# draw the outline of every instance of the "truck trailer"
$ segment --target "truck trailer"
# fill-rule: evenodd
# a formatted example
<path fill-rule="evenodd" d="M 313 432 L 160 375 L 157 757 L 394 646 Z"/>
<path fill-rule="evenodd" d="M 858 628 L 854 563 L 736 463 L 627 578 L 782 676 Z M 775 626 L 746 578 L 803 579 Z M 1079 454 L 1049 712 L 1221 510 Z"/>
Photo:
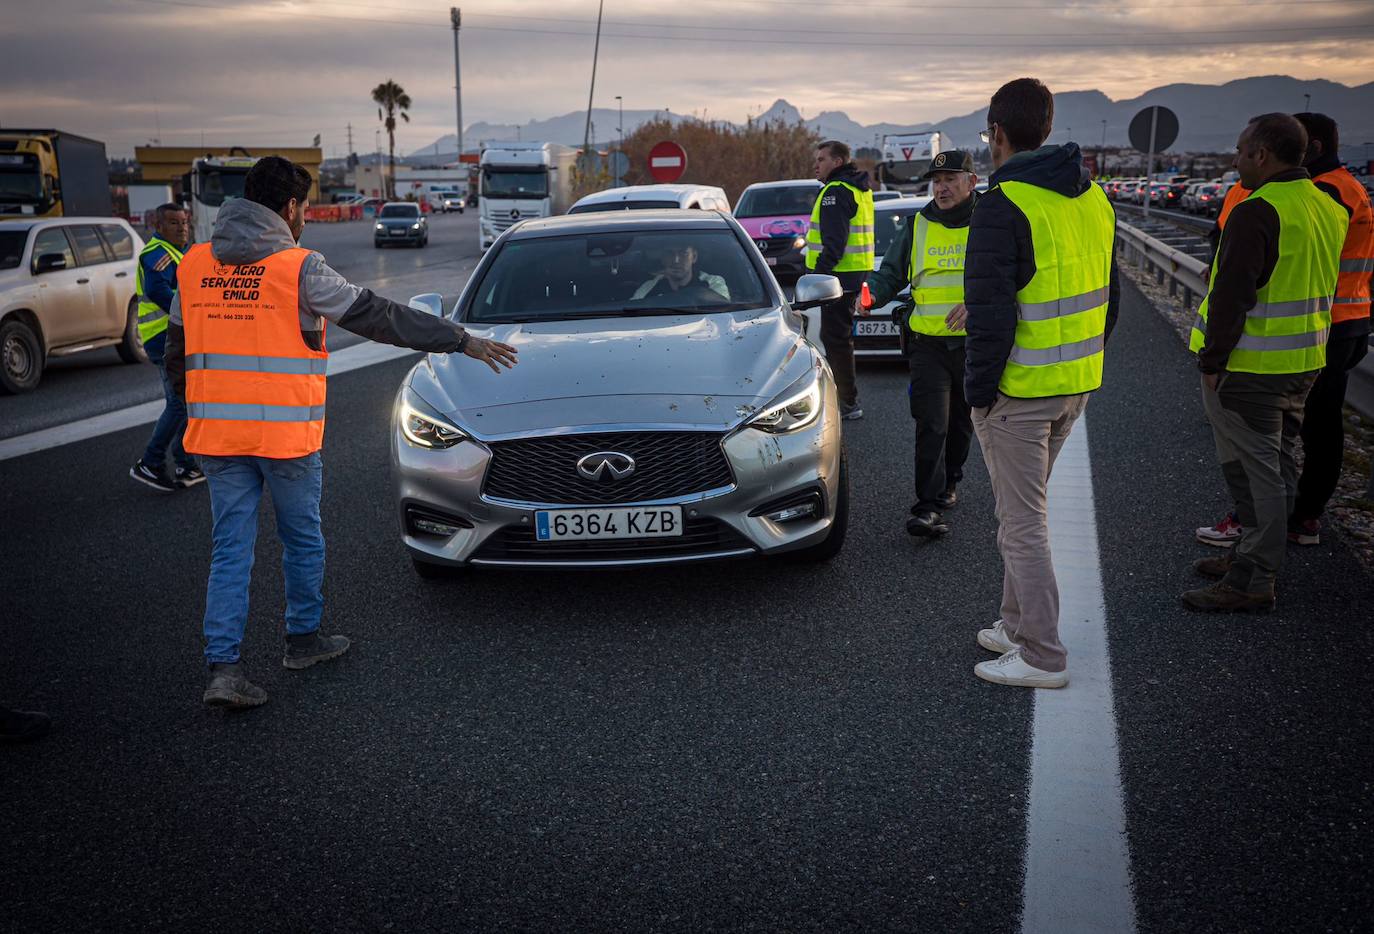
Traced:
<path fill-rule="evenodd" d="M 488 249 L 499 235 L 514 224 L 524 219 L 547 217 L 565 213 L 572 203 L 573 172 L 578 150 L 561 144 L 544 142 L 505 142 L 489 144 L 482 149 L 479 164 L 479 240 L 481 249 Z"/>
<path fill-rule="evenodd" d="M 62 216 L 112 216 L 113 208 L 104 142 L 53 129 L 20 129 L 0 128 L 0 218 L 42 218 Z"/>

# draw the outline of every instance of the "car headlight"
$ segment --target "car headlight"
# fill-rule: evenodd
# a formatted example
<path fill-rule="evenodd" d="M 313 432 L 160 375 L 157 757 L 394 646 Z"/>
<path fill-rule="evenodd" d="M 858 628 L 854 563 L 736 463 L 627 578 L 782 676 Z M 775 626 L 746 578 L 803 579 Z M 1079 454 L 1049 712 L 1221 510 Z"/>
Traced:
<path fill-rule="evenodd" d="M 384 224 L 379 222 L 375 224 L 375 229 L 379 231 L 383 231 L 386 229 Z"/>
<path fill-rule="evenodd" d="M 822 390 L 818 369 L 813 369 L 810 373 L 791 386 L 776 400 L 751 418 L 747 424 L 751 427 L 771 433 L 788 433 L 799 430 L 815 422 L 821 412 Z"/>
<path fill-rule="evenodd" d="M 420 229 L 421 225 L 419 222 L 416 222 L 412 224 L 412 229 L 416 230 Z"/>
<path fill-rule="evenodd" d="M 805 237 L 799 236 L 793 240 L 792 248 L 796 250 L 803 250 L 806 246 L 806 241 Z"/>
<path fill-rule="evenodd" d="M 433 449 L 448 449 L 469 437 L 435 412 L 408 388 L 403 393 L 397 417 L 403 434 L 412 444 Z"/>

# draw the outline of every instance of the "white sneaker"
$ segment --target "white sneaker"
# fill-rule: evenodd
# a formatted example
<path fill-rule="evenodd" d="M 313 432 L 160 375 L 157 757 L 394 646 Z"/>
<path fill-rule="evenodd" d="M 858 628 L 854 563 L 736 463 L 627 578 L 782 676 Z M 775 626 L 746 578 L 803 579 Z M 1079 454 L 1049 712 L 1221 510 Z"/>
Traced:
<path fill-rule="evenodd" d="M 979 630 L 977 637 L 978 644 L 989 651 L 1002 655 L 1017 649 L 1018 645 L 1012 640 L 1005 627 L 1004 620 L 998 619 L 992 628 Z"/>
<path fill-rule="evenodd" d="M 1043 688 L 1062 688 L 1068 684 L 1067 672 L 1049 672 L 1034 667 L 1023 661 L 1018 649 L 1006 653 L 997 659 L 980 663 L 975 666 L 974 672 L 977 677 L 989 682 L 1006 685 Z"/>

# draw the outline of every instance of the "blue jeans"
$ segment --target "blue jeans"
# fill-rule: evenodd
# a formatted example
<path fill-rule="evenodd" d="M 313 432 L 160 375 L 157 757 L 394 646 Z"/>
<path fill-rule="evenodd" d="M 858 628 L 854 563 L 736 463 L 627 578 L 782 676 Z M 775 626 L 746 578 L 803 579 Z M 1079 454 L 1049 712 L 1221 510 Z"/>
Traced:
<path fill-rule="evenodd" d="M 257 514 L 265 482 L 270 491 L 283 552 L 286 604 L 286 625 L 288 634 L 307 634 L 319 629 L 323 607 L 322 585 L 325 553 L 319 507 L 322 485 L 322 459 L 319 451 L 301 458 L 275 459 L 250 456 L 200 457 L 208 481 L 213 518 L 212 557 L 203 627 L 207 663 L 236 663 L 248 616 L 250 583 L 257 532 Z"/>
<path fill-rule="evenodd" d="M 154 362 L 158 369 L 164 392 L 165 406 L 156 424 L 142 459 L 145 466 L 158 474 L 162 471 L 169 448 L 178 467 L 185 469 L 195 468 L 197 464 L 195 458 L 184 450 L 182 440 L 187 424 L 187 415 L 184 403 L 174 390 L 163 359 L 159 356 Z"/>

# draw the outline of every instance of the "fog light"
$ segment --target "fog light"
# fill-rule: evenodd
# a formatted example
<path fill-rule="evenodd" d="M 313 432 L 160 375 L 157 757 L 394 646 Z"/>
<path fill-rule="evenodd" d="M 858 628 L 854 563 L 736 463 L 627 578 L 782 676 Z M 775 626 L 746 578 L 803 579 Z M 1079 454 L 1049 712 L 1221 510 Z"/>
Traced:
<path fill-rule="evenodd" d="M 420 532 L 437 536 L 448 537 L 455 534 L 459 527 L 428 519 L 416 518 L 411 521 L 415 529 Z"/>
<path fill-rule="evenodd" d="M 406 518 L 411 534 L 423 535 L 447 538 L 464 529 L 473 529 L 472 523 L 464 518 L 408 507 L 406 511 Z"/>
<path fill-rule="evenodd" d="M 816 516 L 818 503 L 813 500 L 804 504 L 788 507 L 768 514 L 764 517 L 776 523 L 783 523 Z"/>

